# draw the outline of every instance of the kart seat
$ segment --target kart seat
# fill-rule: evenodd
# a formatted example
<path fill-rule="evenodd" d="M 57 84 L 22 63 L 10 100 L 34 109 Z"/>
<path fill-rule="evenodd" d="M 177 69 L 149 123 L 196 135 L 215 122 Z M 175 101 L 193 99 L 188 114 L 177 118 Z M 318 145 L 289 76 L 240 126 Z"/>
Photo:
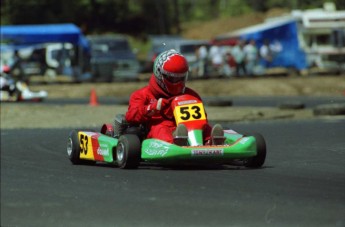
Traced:
<path fill-rule="evenodd" d="M 141 142 L 145 137 L 147 133 L 146 132 L 145 128 L 142 124 L 138 125 L 134 125 L 127 122 L 124 114 L 118 114 L 115 116 L 114 125 L 114 137 L 119 138 L 121 135 L 126 134 L 134 134 L 136 135 L 140 138 Z"/>

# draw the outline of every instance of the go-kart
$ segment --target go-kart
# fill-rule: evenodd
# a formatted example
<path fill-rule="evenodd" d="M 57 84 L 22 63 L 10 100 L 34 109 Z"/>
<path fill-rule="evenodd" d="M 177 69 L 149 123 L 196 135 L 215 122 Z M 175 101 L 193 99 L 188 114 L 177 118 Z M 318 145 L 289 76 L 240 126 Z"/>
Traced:
<path fill-rule="evenodd" d="M 26 83 L 22 81 L 15 81 L 12 77 L 10 73 L 10 68 L 7 66 L 2 66 L 0 70 L 0 101 L 3 102 L 17 102 L 21 101 L 34 102 L 38 102 L 42 101 L 47 98 L 48 94 L 47 92 L 42 90 L 40 91 L 31 91 Z"/>
<path fill-rule="evenodd" d="M 97 162 L 107 163 L 116 165 L 120 168 L 125 169 L 137 168 L 141 163 L 176 164 L 196 163 L 199 164 L 232 164 L 241 165 L 251 168 L 259 168 L 264 164 L 266 156 L 266 145 L 263 136 L 257 133 L 247 134 L 243 135 L 231 130 L 224 130 L 224 135 L 214 139 L 221 141 L 221 145 L 209 145 L 205 144 L 203 136 L 203 130 L 204 126 L 207 122 L 207 118 L 202 101 L 197 98 L 190 95 L 182 95 L 175 98 L 172 102 L 173 115 L 177 125 L 184 124 L 188 131 L 188 144 L 181 146 L 153 138 L 146 138 L 147 130 L 143 125 L 131 125 L 126 122 L 123 114 L 117 115 L 113 124 L 104 124 L 99 132 L 88 130 L 71 130 L 67 144 L 67 153 L 70 160 L 73 164 L 89 164 Z"/>
<path fill-rule="evenodd" d="M 3 87 L 0 90 L 0 101 L 3 102 L 40 102 L 47 98 L 48 94 L 47 92 L 42 90 L 40 91 L 32 91 L 28 88 L 27 84 L 23 82 L 17 81 L 14 85 Z"/>

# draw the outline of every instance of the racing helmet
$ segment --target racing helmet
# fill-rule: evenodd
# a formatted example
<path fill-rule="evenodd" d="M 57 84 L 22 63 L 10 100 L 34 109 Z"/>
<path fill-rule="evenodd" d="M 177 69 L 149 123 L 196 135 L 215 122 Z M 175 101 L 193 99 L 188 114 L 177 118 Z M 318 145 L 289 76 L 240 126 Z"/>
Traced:
<path fill-rule="evenodd" d="M 172 49 L 167 51 L 162 52 L 155 60 L 153 68 L 153 72 L 155 76 L 156 80 L 160 87 L 170 94 L 172 95 L 176 95 L 184 93 L 185 87 L 185 82 L 187 81 L 189 68 L 188 63 L 184 56 L 175 50 Z"/>

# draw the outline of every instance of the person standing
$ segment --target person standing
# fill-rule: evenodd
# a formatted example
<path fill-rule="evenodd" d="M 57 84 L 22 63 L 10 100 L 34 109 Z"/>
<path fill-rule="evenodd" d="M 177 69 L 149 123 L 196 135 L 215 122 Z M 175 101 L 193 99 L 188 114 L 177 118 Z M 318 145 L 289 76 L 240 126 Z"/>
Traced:
<path fill-rule="evenodd" d="M 258 50 L 256 46 L 255 40 L 251 39 L 248 43 L 249 44 L 245 45 L 244 50 L 246 58 L 246 71 L 248 75 L 252 76 L 256 73 L 254 71 L 257 64 L 258 58 Z"/>
<path fill-rule="evenodd" d="M 27 78 L 26 78 L 23 66 L 23 60 L 19 54 L 19 52 L 20 51 L 16 50 L 14 52 L 13 62 L 10 66 L 10 71 L 14 79 L 18 81 L 23 81 L 27 82 Z"/>
<path fill-rule="evenodd" d="M 260 48 L 260 55 L 263 62 L 263 64 L 265 68 L 269 68 L 273 59 L 273 55 L 271 49 L 270 50 L 269 40 L 265 39 L 263 44 Z"/>
<path fill-rule="evenodd" d="M 233 56 L 236 63 L 236 76 L 243 76 L 247 74 L 246 69 L 246 54 L 244 50 L 244 46 L 245 42 L 243 40 L 239 40 L 238 45 L 235 46 L 232 50 L 232 56 Z"/>
<path fill-rule="evenodd" d="M 212 73 L 216 75 L 217 76 L 222 75 L 223 72 L 222 71 L 223 67 L 224 59 L 222 52 L 219 46 L 217 45 L 212 45 L 209 52 L 209 58 L 211 62 L 212 66 Z"/>
<path fill-rule="evenodd" d="M 206 46 L 205 45 L 201 45 L 197 50 L 196 56 L 197 58 L 197 76 L 200 77 L 204 77 L 207 71 L 207 63 L 208 51 Z"/>

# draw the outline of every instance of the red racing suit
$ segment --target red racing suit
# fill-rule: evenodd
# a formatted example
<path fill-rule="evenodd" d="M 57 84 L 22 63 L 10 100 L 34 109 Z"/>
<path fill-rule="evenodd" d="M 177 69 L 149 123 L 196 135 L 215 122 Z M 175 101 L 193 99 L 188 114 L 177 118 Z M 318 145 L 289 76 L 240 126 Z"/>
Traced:
<path fill-rule="evenodd" d="M 142 124 L 148 129 L 148 133 L 147 138 L 154 138 L 162 140 L 173 144 L 173 132 L 176 128 L 176 124 L 174 119 L 172 116 L 172 110 L 170 105 L 166 108 L 161 110 L 161 114 L 156 114 L 150 117 L 147 113 L 147 106 L 155 102 L 160 98 L 169 99 L 173 99 L 173 97 L 162 89 L 157 83 L 154 75 L 152 75 L 148 85 L 132 93 L 130 98 L 128 110 L 125 116 L 126 121 L 131 124 Z M 210 136 L 211 129 L 210 125 L 206 124 L 204 128 L 204 139 L 208 140 Z M 187 87 L 186 88 L 184 94 L 189 94 L 198 98 L 201 100 L 200 96 L 193 90 Z"/>

